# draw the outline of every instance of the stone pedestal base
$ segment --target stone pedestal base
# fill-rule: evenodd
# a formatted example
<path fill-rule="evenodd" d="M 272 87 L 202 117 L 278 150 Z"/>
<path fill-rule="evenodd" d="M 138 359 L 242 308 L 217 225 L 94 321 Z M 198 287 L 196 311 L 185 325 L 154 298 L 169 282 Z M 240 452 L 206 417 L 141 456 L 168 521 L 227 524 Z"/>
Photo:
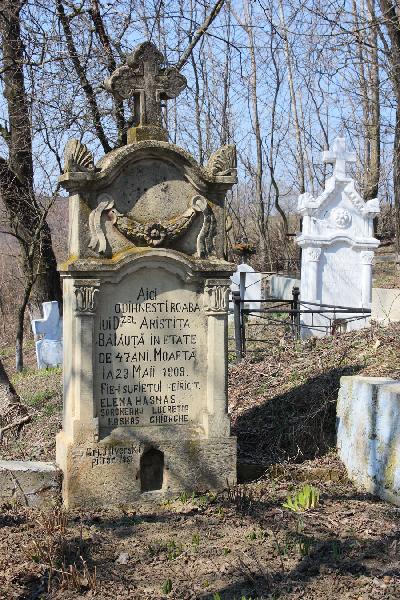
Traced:
<path fill-rule="evenodd" d="M 166 439 L 153 443 L 143 442 L 130 438 L 118 442 L 107 439 L 100 442 L 75 443 L 62 432 L 57 435 L 57 462 L 64 472 L 63 491 L 64 504 L 69 508 L 117 508 L 124 505 L 173 497 L 184 491 L 191 492 L 220 491 L 228 485 L 236 484 L 236 437 L 204 439 Z"/>

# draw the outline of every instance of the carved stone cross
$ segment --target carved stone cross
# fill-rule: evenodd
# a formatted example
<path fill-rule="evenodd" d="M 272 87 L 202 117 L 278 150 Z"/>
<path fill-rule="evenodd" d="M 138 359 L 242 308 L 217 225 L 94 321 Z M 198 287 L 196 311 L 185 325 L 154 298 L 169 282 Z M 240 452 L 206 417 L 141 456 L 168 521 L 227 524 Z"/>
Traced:
<path fill-rule="evenodd" d="M 356 152 L 346 152 L 345 138 L 336 138 L 333 143 L 332 149 L 323 152 L 323 162 L 333 165 L 333 176 L 339 178 L 346 178 L 346 162 L 355 163 L 356 161 Z"/>
<path fill-rule="evenodd" d="M 134 102 L 134 126 L 144 126 L 148 125 L 162 127 L 161 101 L 177 97 L 187 84 L 186 78 L 174 67 L 163 68 L 159 65 L 164 64 L 164 57 L 152 42 L 143 42 L 127 58 L 127 64 L 117 68 L 111 76 L 104 83 L 105 88 L 121 100 L 133 98 Z"/>

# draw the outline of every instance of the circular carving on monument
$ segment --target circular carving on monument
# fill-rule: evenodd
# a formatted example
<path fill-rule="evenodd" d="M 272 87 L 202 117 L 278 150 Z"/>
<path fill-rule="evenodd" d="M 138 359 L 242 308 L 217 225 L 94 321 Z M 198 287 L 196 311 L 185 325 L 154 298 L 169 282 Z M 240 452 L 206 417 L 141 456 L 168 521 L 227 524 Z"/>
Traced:
<path fill-rule="evenodd" d="M 154 223 L 148 225 L 146 229 L 146 238 L 149 245 L 154 246 L 159 246 L 164 240 L 166 236 L 166 229 L 162 224 L 158 223 Z"/>
<path fill-rule="evenodd" d="M 338 228 L 343 229 L 349 227 L 351 223 L 352 219 L 351 214 L 346 210 L 342 208 L 336 207 L 331 211 L 331 217 L 334 223 Z"/>

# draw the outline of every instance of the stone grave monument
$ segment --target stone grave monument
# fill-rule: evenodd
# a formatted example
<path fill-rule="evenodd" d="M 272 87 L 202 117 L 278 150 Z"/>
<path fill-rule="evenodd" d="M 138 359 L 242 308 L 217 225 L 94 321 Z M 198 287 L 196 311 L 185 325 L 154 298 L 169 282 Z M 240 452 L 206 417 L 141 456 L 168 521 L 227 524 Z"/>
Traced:
<path fill-rule="evenodd" d="M 62 330 L 62 322 L 57 301 L 51 301 L 42 303 L 43 311 L 43 319 L 34 319 L 31 321 L 32 331 L 36 338 L 35 345 L 38 369 L 62 365 L 63 359 Z"/>
<path fill-rule="evenodd" d="M 236 181 L 236 147 L 224 146 L 212 155 L 206 167 L 200 167 L 190 154 L 167 141 L 167 133 L 162 126 L 162 102 L 177 96 L 186 87 L 186 79 L 175 69 L 162 67 L 164 58 L 154 45 L 146 41 L 135 49 L 105 83 L 105 87 L 119 99 L 129 99 L 134 105 L 135 126 L 129 131 L 128 144 L 109 153 L 95 165 L 90 151 L 75 139 L 68 142 L 65 152 L 65 168 L 59 182 L 69 193 L 69 259 L 60 267 L 64 289 L 64 407 L 63 428 L 57 438 L 57 461 L 63 472 L 63 500 L 68 507 L 116 506 L 173 495 L 183 490 L 217 490 L 236 480 L 236 439 L 230 435 L 230 423 L 227 411 L 227 317 L 230 277 L 236 266 L 226 261 L 225 221 L 225 194 Z"/>
<path fill-rule="evenodd" d="M 323 153 L 323 162 L 333 164 L 333 174 L 326 182 L 324 191 L 315 199 L 309 192 L 299 196 L 297 211 L 303 218 L 302 230 L 297 237 L 297 242 L 302 249 L 300 301 L 306 302 L 356 308 L 371 308 L 372 290 L 372 264 L 375 250 L 380 242 L 374 237 L 373 220 L 379 213 L 379 203 L 376 198 L 365 202 L 355 188 L 355 181 L 346 175 L 346 162 L 356 162 L 355 153 L 346 151 L 344 138 L 338 138 L 334 141 L 332 149 Z M 323 335 L 327 333 L 334 317 L 334 313 L 328 313 L 329 320 L 321 315 L 302 315 L 303 335 Z M 346 323 L 346 330 L 354 329 L 365 326 L 367 320 L 363 318 Z M 350 319 L 361 315 L 349 313 L 340 317 Z"/>
<path fill-rule="evenodd" d="M 261 305 L 258 301 L 262 298 L 262 279 L 263 275 L 261 273 L 257 273 L 251 266 L 245 263 L 242 263 L 236 267 L 238 268 L 231 277 L 231 292 L 241 290 L 241 294 L 246 302 L 243 307 L 251 310 L 255 309 L 259 309 Z M 230 306 L 233 310 L 233 304 L 231 301 Z"/>

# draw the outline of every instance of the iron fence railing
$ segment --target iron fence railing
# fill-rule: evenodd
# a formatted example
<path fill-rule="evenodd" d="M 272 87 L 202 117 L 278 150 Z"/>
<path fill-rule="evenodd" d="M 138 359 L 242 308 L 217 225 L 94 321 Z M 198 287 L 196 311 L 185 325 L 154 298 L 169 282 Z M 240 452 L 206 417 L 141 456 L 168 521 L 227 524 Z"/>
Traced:
<path fill-rule="evenodd" d="M 318 333 L 333 334 L 344 329 L 350 322 L 368 318 L 371 313 L 371 309 L 362 307 L 350 307 L 309 302 L 300 300 L 300 292 L 298 287 L 293 287 L 291 300 L 275 298 L 246 300 L 244 296 L 244 286 L 240 286 L 241 289 L 232 292 L 232 296 L 234 324 L 234 334 L 236 361 L 242 360 L 246 355 L 248 351 L 247 347 L 250 342 L 261 343 L 268 341 L 260 337 L 255 338 L 248 334 L 248 328 L 255 324 L 249 323 L 248 317 L 252 316 L 257 317 L 256 325 L 260 328 L 276 325 L 284 325 L 288 326 L 294 339 L 298 339 L 305 334 L 313 334 Z M 260 308 L 248 307 L 249 303 L 258 304 Z M 282 321 L 283 315 L 287 315 L 287 321 Z"/>

